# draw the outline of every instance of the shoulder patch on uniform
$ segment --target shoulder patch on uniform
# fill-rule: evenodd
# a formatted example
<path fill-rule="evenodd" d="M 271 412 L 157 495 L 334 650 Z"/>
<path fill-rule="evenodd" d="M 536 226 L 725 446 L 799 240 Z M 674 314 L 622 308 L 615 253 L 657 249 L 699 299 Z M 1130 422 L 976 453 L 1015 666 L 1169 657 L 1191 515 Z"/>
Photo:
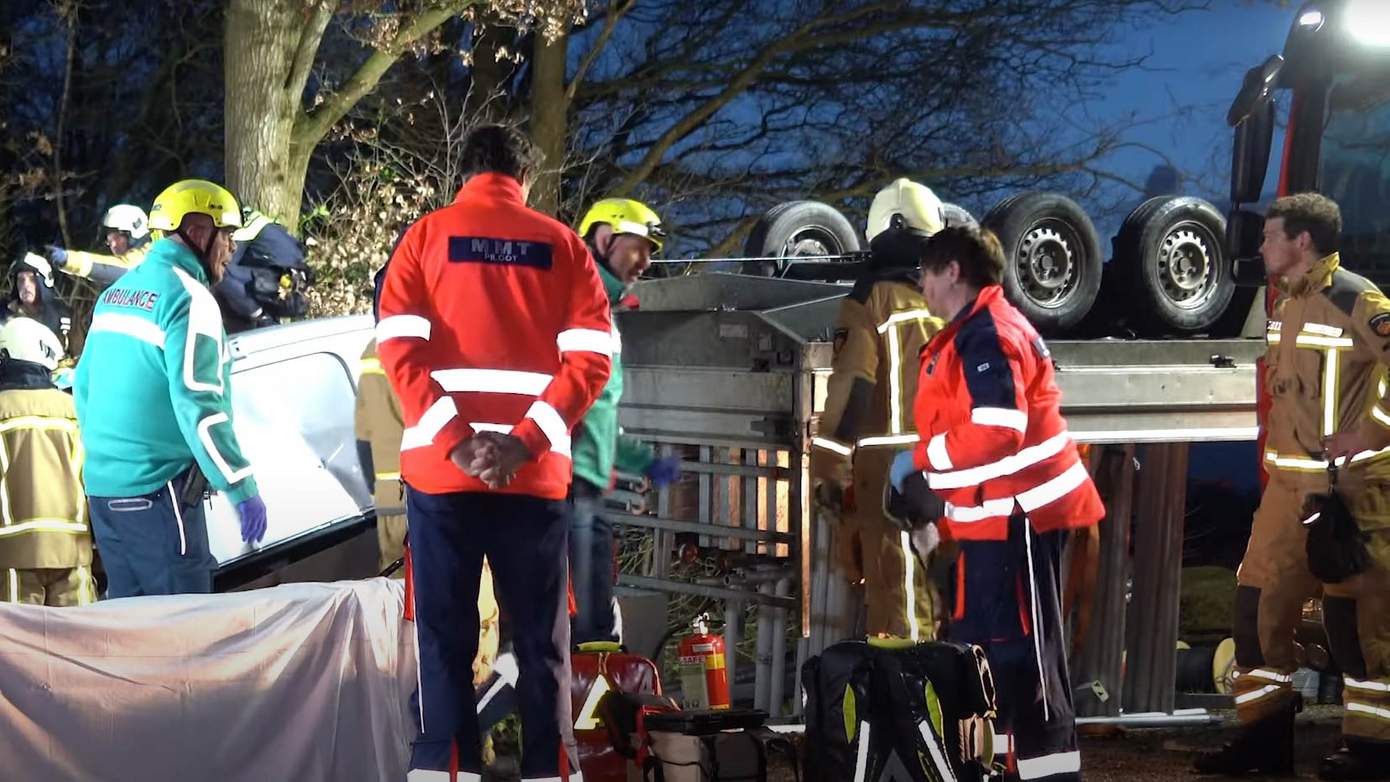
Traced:
<path fill-rule="evenodd" d="M 848 338 L 849 332 L 849 328 L 835 328 L 833 335 L 833 351 L 835 355 L 838 355 L 843 347 L 846 343 Z"/>
<path fill-rule="evenodd" d="M 1378 290 L 1376 285 L 1360 275 L 1339 268 L 1333 273 L 1331 283 L 1326 293 L 1328 299 L 1341 311 L 1348 316 L 1352 314 L 1357 300 L 1361 294 L 1369 291 Z"/>
<path fill-rule="evenodd" d="M 1381 337 L 1390 338 L 1390 312 L 1382 312 L 1375 315 L 1369 319 L 1368 324 L 1369 328 L 1377 335 Z"/>

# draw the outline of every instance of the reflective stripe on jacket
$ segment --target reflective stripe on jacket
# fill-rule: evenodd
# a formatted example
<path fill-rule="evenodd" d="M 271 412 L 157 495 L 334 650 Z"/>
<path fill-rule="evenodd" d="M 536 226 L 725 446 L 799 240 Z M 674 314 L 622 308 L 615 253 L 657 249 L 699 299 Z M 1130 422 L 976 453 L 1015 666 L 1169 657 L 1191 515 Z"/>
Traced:
<path fill-rule="evenodd" d="M 357 439 L 367 442 L 370 448 L 375 481 L 375 502 L 378 509 L 403 507 L 400 485 L 400 448 L 404 427 L 400 405 L 390 385 L 377 354 L 375 339 L 365 349 L 361 358 L 355 413 L 355 429 Z"/>
<path fill-rule="evenodd" d="M 77 415 L 70 395 L 51 387 L 43 388 L 16 388 L 0 391 L 0 481 L 0 569 L 67 568 L 89 565 L 92 558 L 91 536 L 82 479 L 83 452 L 78 434 Z"/>
<path fill-rule="evenodd" d="M 1272 478 L 1310 489 L 1325 489 L 1327 464 L 1322 457 L 1322 438 L 1337 432 L 1358 428 L 1390 428 L 1390 386 L 1387 382 L 1387 360 L 1390 356 L 1390 302 L 1373 283 L 1340 267 L 1339 255 L 1334 253 L 1319 260 L 1303 278 L 1280 284 L 1273 317 L 1268 323 L 1263 383 L 1272 405 L 1266 420 L 1261 422 L 1266 435 L 1264 463 Z M 1350 468 L 1373 476 L 1390 477 L 1390 449 L 1354 455 Z"/>
<path fill-rule="evenodd" d="M 142 263 L 150 250 L 152 242 L 148 241 L 132 247 L 122 254 L 114 255 L 82 251 L 68 251 L 66 262 L 61 269 L 66 274 L 89 279 L 101 286 L 106 286 L 115 282 L 126 272 Z"/>
<path fill-rule="evenodd" d="M 854 510 L 867 518 L 881 516 L 881 495 L 893 454 L 918 442 L 912 404 L 918 384 L 919 354 L 931 336 L 941 329 L 942 321 L 931 315 L 919 290 L 898 273 L 888 276 L 882 274 L 861 278 L 841 304 L 834 332 L 834 357 L 824 410 L 819 416 L 816 434 L 812 441 L 812 470 L 817 479 L 846 483 L 852 479 L 857 499 Z"/>

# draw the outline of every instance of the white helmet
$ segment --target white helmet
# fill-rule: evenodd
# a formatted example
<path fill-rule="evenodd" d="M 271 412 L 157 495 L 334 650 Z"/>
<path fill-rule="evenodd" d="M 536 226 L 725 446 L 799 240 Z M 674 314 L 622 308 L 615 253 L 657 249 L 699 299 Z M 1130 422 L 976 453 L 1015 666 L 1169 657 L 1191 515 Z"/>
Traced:
<path fill-rule="evenodd" d="M 130 204 L 116 204 L 108 209 L 102 219 L 102 227 L 109 229 L 127 232 L 132 240 L 138 240 L 144 238 L 149 232 L 149 221 L 147 215 L 140 207 Z"/>
<path fill-rule="evenodd" d="M 945 227 L 945 222 L 942 202 L 928 187 L 905 178 L 899 178 L 878 192 L 875 196 L 870 207 L 866 229 L 866 237 L 871 241 L 880 233 L 896 224 L 920 230 L 929 235 L 934 234 Z"/>
<path fill-rule="evenodd" d="M 57 368 L 59 362 L 64 356 L 64 349 L 61 342 L 51 329 L 36 320 L 25 317 L 15 317 L 0 326 L 0 358 L 30 362 L 42 365 L 51 371 Z"/>
<path fill-rule="evenodd" d="M 26 252 L 22 260 L 12 267 L 10 272 L 12 276 L 22 271 L 31 271 L 40 277 L 44 286 L 48 288 L 54 288 L 54 272 L 51 263 L 44 257 L 31 252 Z"/>

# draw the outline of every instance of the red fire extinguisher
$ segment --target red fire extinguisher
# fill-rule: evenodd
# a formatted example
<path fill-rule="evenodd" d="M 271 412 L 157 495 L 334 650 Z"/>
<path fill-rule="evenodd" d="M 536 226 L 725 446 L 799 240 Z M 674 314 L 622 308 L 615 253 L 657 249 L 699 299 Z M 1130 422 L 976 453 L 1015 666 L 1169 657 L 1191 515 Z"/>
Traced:
<path fill-rule="evenodd" d="M 684 705 L 685 709 L 727 709 L 731 706 L 725 658 L 724 638 L 708 633 L 708 615 L 702 614 L 692 622 L 691 633 L 681 639 L 678 649 L 678 659 Z"/>

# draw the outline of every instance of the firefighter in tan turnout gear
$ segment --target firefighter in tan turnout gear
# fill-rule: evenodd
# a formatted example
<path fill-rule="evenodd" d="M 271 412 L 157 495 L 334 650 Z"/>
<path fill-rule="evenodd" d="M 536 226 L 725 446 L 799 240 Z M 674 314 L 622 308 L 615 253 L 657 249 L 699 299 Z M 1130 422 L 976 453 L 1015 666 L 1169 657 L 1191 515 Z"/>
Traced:
<path fill-rule="evenodd" d="M 1338 251 L 1341 219 L 1337 204 L 1320 195 L 1308 193 L 1277 199 L 1267 212 L 1261 253 L 1279 294 L 1269 323 L 1263 383 L 1273 403 L 1263 423 L 1266 439 L 1263 459 L 1269 480 L 1255 517 L 1247 552 L 1239 570 L 1235 625 L 1237 668 L 1234 690 L 1241 731 L 1230 745 L 1197 761 L 1200 772 L 1288 774 L 1293 768 L 1294 716 L 1301 706 L 1291 678 L 1300 663 L 1293 633 L 1304 601 L 1322 590 L 1324 623 L 1333 660 L 1344 675 L 1344 746 L 1321 762 L 1319 777 L 1332 780 L 1390 779 L 1390 401 L 1386 381 L 1390 355 L 1390 302 L 1373 283 L 1340 267 Z M 1358 525 L 1370 559 L 1365 571 L 1338 582 L 1321 584 L 1309 569 L 1319 570 L 1326 548 L 1307 549 L 1307 524 L 1316 523 L 1315 503 L 1330 490 L 1329 459 L 1337 463 L 1335 490 L 1354 520 L 1347 537 L 1355 538 Z"/>
<path fill-rule="evenodd" d="M 82 479 L 82 450 L 73 398 L 54 387 L 51 374 L 63 356 L 61 341 L 48 327 L 31 318 L 17 317 L 0 326 L 0 448 L 5 457 L 0 466 L 0 573 L 4 577 L 2 595 L 5 602 L 55 606 L 87 605 L 96 598 L 91 574 L 92 540 Z"/>
<path fill-rule="evenodd" d="M 355 413 L 355 427 L 362 470 L 371 477 L 378 523 L 379 567 L 384 570 L 403 557 L 407 530 L 403 491 L 400 480 L 400 444 L 404 429 L 400 405 L 387 379 L 377 354 L 377 346 L 374 338 L 366 347 L 359 361 L 360 370 Z M 479 650 L 474 661 L 475 683 L 482 683 L 490 675 L 500 642 L 499 610 L 493 589 L 492 574 L 485 559 L 480 581 L 478 607 L 480 622 Z M 400 578 L 404 576 L 404 568 L 395 570 L 393 577 Z"/>
<path fill-rule="evenodd" d="M 819 501 L 837 511 L 842 523 L 835 531 L 836 559 L 852 582 L 863 582 L 868 635 L 926 640 L 934 636 L 935 618 L 925 564 L 914 554 L 909 534 L 885 516 L 882 499 L 893 455 L 916 442 L 912 408 L 919 370 L 918 353 L 942 324 L 930 314 L 916 284 L 916 259 L 901 241 L 908 230 L 930 235 L 945 227 L 941 202 L 926 186 L 901 178 L 877 193 L 871 205 L 867 232 L 872 258 L 842 305 L 834 331 L 834 360 L 826 404 L 813 442 L 812 465 Z"/>
<path fill-rule="evenodd" d="M 377 511 L 379 566 L 383 570 L 402 557 L 406 531 L 403 494 L 400 481 L 400 442 L 404 426 L 399 403 L 392 390 L 377 355 L 376 342 L 374 338 L 366 347 L 360 361 L 359 383 L 355 415 L 356 436 L 364 472 L 370 473 L 369 482 L 374 488 L 374 500 Z M 398 570 L 395 575 L 400 578 L 402 572 Z"/>

